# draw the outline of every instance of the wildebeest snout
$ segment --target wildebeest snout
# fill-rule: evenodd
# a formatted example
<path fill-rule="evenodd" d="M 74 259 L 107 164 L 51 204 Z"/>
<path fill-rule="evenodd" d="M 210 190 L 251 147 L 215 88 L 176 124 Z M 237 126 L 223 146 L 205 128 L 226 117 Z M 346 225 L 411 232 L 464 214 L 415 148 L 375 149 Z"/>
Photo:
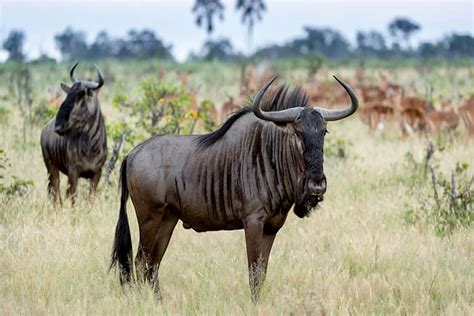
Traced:
<path fill-rule="evenodd" d="M 327 185 L 326 179 L 324 176 L 321 180 L 317 181 L 310 179 L 308 182 L 308 189 L 311 194 L 311 195 L 315 195 L 321 198 L 322 201 L 322 197 L 326 191 Z"/>

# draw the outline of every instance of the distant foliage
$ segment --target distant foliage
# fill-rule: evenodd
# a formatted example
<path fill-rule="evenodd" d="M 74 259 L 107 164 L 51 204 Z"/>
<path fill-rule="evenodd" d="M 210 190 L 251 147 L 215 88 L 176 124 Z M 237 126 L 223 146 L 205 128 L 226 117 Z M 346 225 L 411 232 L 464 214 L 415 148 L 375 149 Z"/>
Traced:
<path fill-rule="evenodd" d="M 249 53 L 251 51 L 252 47 L 253 30 L 256 22 L 261 20 L 264 11 L 266 11 L 266 6 L 264 0 L 237 0 L 236 6 L 236 10 L 241 11 L 241 22 L 245 25 L 247 25 L 247 35 Z"/>
<path fill-rule="evenodd" d="M 216 40 L 208 40 L 204 43 L 200 53 L 198 56 L 194 56 L 194 60 L 216 61 L 214 60 L 223 61 L 227 61 L 243 59 L 245 57 L 240 54 L 235 52 L 231 43 L 229 39 L 225 38 L 221 38 Z"/>
<path fill-rule="evenodd" d="M 138 30 L 130 30 L 125 38 L 111 38 L 106 31 L 99 32 L 94 42 L 89 45 L 85 39 L 85 33 L 81 31 L 76 31 L 68 27 L 63 32 L 56 35 L 55 38 L 56 44 L 61 53 L 63 60 L 67 61 L 88 59 L 111 58 L 133 58 L 148 59 L 152 58 L 169 59 L 173 59 L 171 52 L 171 45 L 166 45 L 153 31 L 148 29 Z"/>
<path fill-rule="evenodd" d="M 9 60 L 14 61 L 23 61 L 24 57 L 23 46 L 24 46 L 25 38 L 25 34 L 23 31 L 17 30 L 11 30 L 8 36 L 3 43 L 3 50 L 4 48 L 8 52 L 9 56 Z"/>
<path fill-rule="evenodd" d="M 11 167 L 11 165 L 8 159 L 4 150 L 0 148 L 0 194 L 3 194 L 9 197 L 16 195 L 23 195 L 27 193 L 29 189 L 34 184 L 32 180 L 25 180 L 13 175 L 10 176 L 9 182 L 6 175 L 7 169 Z"/>
<path fill-rule="evenodd" d="M 317 74 L 322 67 L 324 63 L 324 58 L 322 55 L 318 54 L 308 54 L 304 57 L 307 63 L 308 72 L 308 76 L 311 80 Z"/>
<path fill-rule="evenodd" d="M 389 33 L 395 40 L 399 41 L 403 40 L 406 44 L 407 47 L 410 47 L 409 41 L 411 36 L 416 32 L 420 30 L 421 26 L 417 23 L 408 18 L 404 17 L 398 17 L 393 19 L 388 26 Z"/>
<path fill-rule="evenodd" d="M 388 53 L 385 39 L 382 33 L 376 31 L 364 32 L 359 31 L 356 35 L 357 45 L 356 51 L 360 58 L 377 57 L 382 57 Z"/>
<path fill-rule="evenodd" d="M 72 28 L 68 27 L 61 33 L 55 35 L 55 41 L 57 46 L 60 51 L 64 61 L 71 61 L 75 59 L 81 59 L 87 56 L 88 48 L 85 37 L 85 33 L 81 31 L 74 31 Z"/>
<path fill-rule="evenodd" d="M 224 18 L 224 6 L 221 0 L 196 0 L 194 5 L 192 11 L 196 16 L 196 24 L 200 27 L 204 27 L 207 33 L 212 33 L 214 29 L 214 18 L 217 17 L 222 21 Z"/>

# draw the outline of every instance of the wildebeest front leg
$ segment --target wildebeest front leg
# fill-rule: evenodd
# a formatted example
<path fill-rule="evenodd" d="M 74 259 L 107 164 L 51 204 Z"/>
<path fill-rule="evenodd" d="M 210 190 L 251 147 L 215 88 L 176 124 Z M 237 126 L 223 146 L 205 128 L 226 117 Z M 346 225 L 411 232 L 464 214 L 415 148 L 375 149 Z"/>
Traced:
<path fill-rule="evenodd" d="M 72 204 L 74 205 L 76 196 L 78 179 L 78 175 L 77 172 L 69 172 L 68 177 L 68 187 L 66 193 L 67 198 L 69 198 L 70 196 Z"/>
<path fill-rule="evenodd" d="M 98 172 L 94 174 L 90 180 L 90 194 L 95 194 L 99 183 L 102 171 L 100 169 Z"/>
<path fill-rule="evenodd" d="M 49 195 L 55 203 L 57 202 L 59 197 L 60 204 L 61 203 L 60 190 L 60 181 L 59 170 L 53 166 L 52 165 L 48 165 L 47 167 L 48 171 L 48 193 Z"/>
<path fill-rule="evenodd" d="M 245 235 L 248 261 L 249 275 L 249 282 L 251 293 L 251 297 L 254 302 L 258 300 L 261 288 L 264 282 L 270 253 L 276 233 L 264 233 L 264 228 L 263 219 L 251 216 L 250 218 L 247 218 L 245 225 Z"/>

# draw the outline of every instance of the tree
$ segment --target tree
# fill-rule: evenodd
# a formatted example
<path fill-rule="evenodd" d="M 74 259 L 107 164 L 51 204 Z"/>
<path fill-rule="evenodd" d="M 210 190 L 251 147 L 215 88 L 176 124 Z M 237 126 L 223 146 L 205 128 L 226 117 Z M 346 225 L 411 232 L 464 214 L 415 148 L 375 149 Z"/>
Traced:
<path fill-rule="evenodd" d="M 390 35 L 398 41 L 401 39 L 405 42 L 407 48 L 411 48 L 410 42 L 410 38 L 413 34 L 421 29 L 420 25 L 406 17 L 397 17 L 389 24 L 388 28 Z"/>
<path fill-rule="evenodd" d="M 234 56 L 233 52 L 233 48 L 231 42 L 227 39 L 220 39 L 215 41 L 208 40 L 204 43 L 201 54 L 205 60 L 229 60 Z"/>
<path fill-rule="evenodd" d="M 357 44 L 357 52 L 363 57 L 380 57 L 384 54 L 387 49 L 384 36 L 380 33 L 376 31 L 364 32 L 359 31 L 356 36 Z"/>
<path fill-rule="evenodd" d="M 428 42 L 422 42 L 418 47 L 418 55 L 423 58 L 425 58 L 442 57 L 445 53 L 446 52 L 443 46 L 441 45 Z"/>
<path fill-rule="evenodd" d="M 447 47 L 448 51 L 451 56 L 456 58 L 463 57 L 474 58 L 474 37 L 468 34 L 462 35 L 464 34 L 452 34 L 446 38 L 445 42 L 447 43 Z"/>
<path fill-rule="evenodd" d="M 291 44 L 295 51 L 301 54 L 314 53 L 319 53 L 331 58 L 339 58 L 346 57 L 349 53 L 349 43 L 338 31 L 328 28 L 321 28 L 305 27 L 306 37 L 294 40 Z"/>
<path fill-rule="evenodd" d="M 3 43 L 3 47 L 9 54 L 9 60 L 18 61 L 23 61 L 24 57 L 23 51 L 23 47 L 25 39 L 25 35 L 23 31 L 19 30 L 11 30 L 7 38 Z"/>
<path fill-rule="evenodd" d="M 55 35 L 55 41 L 57 46 L 61 53 L 62 57 L 64 61 L 70 61 L 74 59 L 78 59 L 86 57 L 88 52 L 88 48 L 87 44 L 85 40 L 85 34 L 81 31 L 75 31 L 71 28 L 67 27 L 64 32 L 59 34 Z"/>
<path fill-rule="evenodd" d="M 141 58 L 153 58 L 172 59 L 171 49 L 172 47 L 170 45 L 166 46 L 155 34 L 152 30 L 145 29 L 141 31 L 130 30 L 128 34 L 127 44 L 126 42 L 128 52 L 134 57 Z"/>
<path fill-rule="evenodd" d="M 114 56 L 114 43 L 112 39 L 111 39 L 106 31 L 100 31 L 97 35 L 95 40 L 88 50 L 88 54 L 87 54 L 89 58 L 103 58 L 110 57 Z"/>
<path fill-rule="evenodd" d="M 262 19 L 262 13 L 266 10 L 266 6 L 263 0 L 237 0 L 236 9 L 242 11 L 242 15 L 241 20 L 243 24 L 247 24 L 248 32 L 247 30 L 248 42 L 248 53 L 251 53 L 252 46 L 252 42 L 253 30 L 255 22 Z"/>
<path fill-rule="evenodd" d="M 196 15 L 196 24 L 200 27 L 205 25 L 206 33 L 211 34 L 214 28 L 214 17 L 217 16 L 222 21 L 224 17 L 223 11 L 224 13 L 224 6 L 221 0 L 196 0 L 196 1 L 191 11 Z"/>

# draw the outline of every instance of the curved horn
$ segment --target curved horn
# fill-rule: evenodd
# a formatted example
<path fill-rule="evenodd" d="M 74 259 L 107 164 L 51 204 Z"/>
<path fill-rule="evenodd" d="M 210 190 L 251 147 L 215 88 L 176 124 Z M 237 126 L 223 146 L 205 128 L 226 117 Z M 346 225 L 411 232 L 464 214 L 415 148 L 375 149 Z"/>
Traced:
<path fill-rule="evenodd" d="M 91 89 L 92 90 L 96 90 L 100 89 L 103 85 L 104 83 L 104 79 L 102 74 L 100 70 L 96 64 L 96 69 L 98 80 L 98 82 L 97 83 L 93 82 L 89 82 L 86 84 L 87 88 Z"/>
<path fill-rule="evenodd" d="M 259 104 L 263 96 L 270 86 L 277 78 L 276 74 L 259 90 L 253 102 L 253 111 L 256 116 L 261 119 L 278 123 L 283 123 L 294 122 L 297 116 L 304 108 L 292 108 L 280 111 L 265 111 L 261 110 Z"/>
<path fill-rule="evenodd" d="M 97 66 L 98 65 L 95 65 L 98 79 L 97 86 L 94 88 L 91 89 L 95 90 L 99 89 L 103 86 L 104 82 L 104 79 L 102 74 L 100 70 Z"/>
<path fill-rule="evenodd" d="M 77 61 L 71 69 L 70 72 L 70 78 L 72 82 L 72 83 L 76 83 L 77 81 L 77 80 L 74 76 L 74 71 L 77 66 L 80 63 L 78 62 Z"/>
<path fill-rule="evenodd" d="M 345 83 L 336 76 L 332 76 L 339 82 L 349 95 L 351 100 L 351 106 L 345 109 L 341 110 L 330 110 L 322 108 L 315 107 L 316 110 L 318 110 L 326 121 L 333 121 L 340 120 L 349 116 L 356 112 L 358 105 L 358 100 L 356 95 L 352 88 Z"/>

